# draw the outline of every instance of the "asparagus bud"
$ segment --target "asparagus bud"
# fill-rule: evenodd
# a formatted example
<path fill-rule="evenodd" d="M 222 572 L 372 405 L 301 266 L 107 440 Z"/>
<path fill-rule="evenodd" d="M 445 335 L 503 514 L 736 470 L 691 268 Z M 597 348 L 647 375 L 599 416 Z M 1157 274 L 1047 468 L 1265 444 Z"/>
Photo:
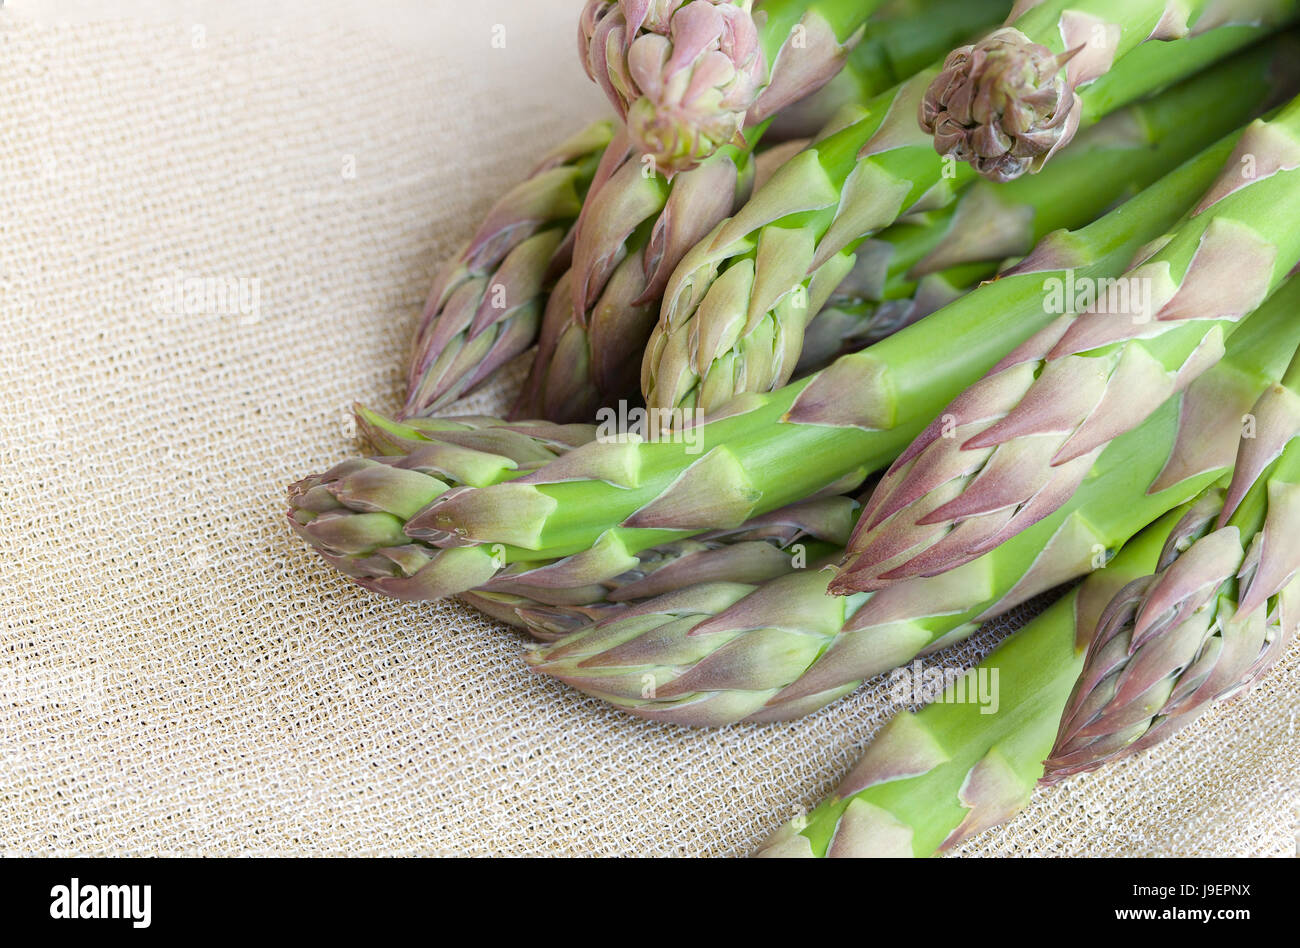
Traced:
<path fill-rule="evenodd" d="M 599 85 L 627 123 L 630 134 L 642 152 L 652 156 L 665 171 L 689 169 L 724 144 L 738 140 L 748 110 L 754 105 L 767 77 L 767 64 L 759 43 L 759 32 L 751 11 L 751 0 L 589 0 L 580 17 L 580 54 L 589 76 Z"/>
<path fill-rule="evenodd" d="M 947 56 L 942 70 L 927 90 L 919 109 L 920 126 L 935 138 L 935 150 L 973 165 L 983 177 L 1006 182 L 1040 166 L 1053 151 L 1067 143 L 1078 123 L 1080 104 L 1060 70 L 1073 54 L 1058 55 L 1010 26 L 996 31 L 977 43 L 958 48 Z"/>
<path fill-rule="evenodd" d="M 555 274 L 566 266 L 572 243 L 568 236 L 581 208 L 598 161 L 614 132 L 610 122 L 596 122 L 551 151 L 526 180 L 503 195 L 462 250 L 442 266 L 433 284 L 415 336 L 409 367 L 405 415 L 418 416 L 432 413 L 481 385 L 501 366 L 534 344 L 541 320 L 542 301 Z"/>
<path fill-rule="evenodd" d="M 1300 557 L 1300 362 L 1296 359 L 1280 384 L 1269 386 L 1250 414 L 1258 426 L 1242 439 L 1230 488 L 1206 494 L 1171 534 L 1154 573 L 1129 583 L 1109 604 L 1088 647 L 1084 667 L 1064 713 L 1044 778 L 1049 783 L 1154 745 L 1199 716 L 1213 702 L 1246 687 L 1269 668 L 1296 632 Z"/>

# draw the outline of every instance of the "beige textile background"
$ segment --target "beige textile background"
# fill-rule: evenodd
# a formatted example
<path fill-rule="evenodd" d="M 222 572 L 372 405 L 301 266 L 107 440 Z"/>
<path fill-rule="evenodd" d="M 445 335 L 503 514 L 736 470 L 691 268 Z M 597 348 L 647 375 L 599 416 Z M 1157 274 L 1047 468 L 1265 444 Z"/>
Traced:
<path fill-rule="evenodd" d="M 895 706 L 881 684 L 798 723 L 694 732 L 632 720 L 522 668 L 522 638 L 456 603 L 413 605 L 379 599 L 345 583 L 305 550 L 283 523 L 283 485 L 356 451 L 346 408 L 354 398 L 390 410 L 400 394 L 399 365 L 435 264 L 461 241 L 501 187 L 522 175 L 534 155 L 604 107 L 574 61 L 572 33 L 579 0 L 436 0 L 424 3 L 122 3 L 10 2 L 0 14 L 0 371 L 0 735 L 0 844 L 6 853 L 179 854 L 742 854 L 830 787 Z M 1028 813 L 966 846 L 968 855 L 1294 855 L 1300 791 L 1294 697 L 1300 684 L 1300 652 L 1294 650 L 1258 691 L 1147 756 L 1038 794 Z M 247 312 L 178 312 L 168 288 L 187 276 L 245 280 Z M 987 633 L 943 662 L 969 661 L 998 637 Z M 499 407 L 500 390 L 474 400 L 472 409 Z"/>

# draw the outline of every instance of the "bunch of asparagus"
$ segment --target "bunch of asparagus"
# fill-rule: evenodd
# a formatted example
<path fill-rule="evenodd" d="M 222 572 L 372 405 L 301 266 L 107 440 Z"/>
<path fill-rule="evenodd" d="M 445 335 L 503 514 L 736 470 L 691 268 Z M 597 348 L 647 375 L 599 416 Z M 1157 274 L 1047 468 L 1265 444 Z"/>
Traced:
<path fill-rule="evenodd" d="M 996 714 L 948 699 L 891 721 L 830 799 L 771 838 L 764 855 L 930 855 L 1011 816 L 1034 788 L 1153 745 L 1263 675 L 1295 632 L 1300 560 L 1300 279 L 1289 279 L 1300 262 L 1300 86 L 1290 0 L 1045 0 L 1032 4 L 963 0 L 587 0 L 578 24 L 582 64 L 616 112 L 560 144 L 495 205 L 463 250 L 440 270 L 415 336 L 405 404 L 396 418 L 358 407 L 358 423 L 373 452 L 290 487 L 290 525 L 334 567 L 371 591 L 417 601 L 455 595 L 533 636 L 529 666 L 640 717 L 698 726 L 799 718 L 871 679 L 949 646 L 1015 606 L 1069 581 L 1084 582 L 969 673 L 998 668 L 1003 689 Z M 531 369 L 509 420 L 439 414 L 533 346 Z M 609 424 L 644 406 L 636 431 Z"/>

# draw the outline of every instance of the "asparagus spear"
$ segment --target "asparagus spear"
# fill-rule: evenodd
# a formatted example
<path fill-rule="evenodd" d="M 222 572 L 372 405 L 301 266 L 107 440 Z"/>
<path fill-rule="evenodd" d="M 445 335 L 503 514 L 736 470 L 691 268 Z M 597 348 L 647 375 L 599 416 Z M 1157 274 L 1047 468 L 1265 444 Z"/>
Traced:
<path fill-rule="evenodd" d="M 681 435 L 646 443 L 634 438 L 597 440 L 511 482 L 482 489 L 449 491 L 442 481 L 427 490 L 445 501 L 414 509 L 406 501 L 382 508 L 393 514 L 391 543 L 419 549 L 423 557 L 410 559 L 402 577 L 414 580 L 390 591 L 433 598 L 465 591 L 488 580 L 506 563 L 557 559 L 587 550 L 604 541 L 634 552 L 699 533 L 731 526 L 825 490 L 835 494 L 851 490 L 871 471 L 887 464 L 948 400 L 1051 319 L 1040 304 L 1043 280 L 1075 268 L 1085 277 L 1117 272 L 1139 247 L 1166 231 L 1178 219 L 1186 196 L 1203 192 L 1231 152 L 1235 139 L 1230 136 L 1087 228 L 1050 236 L 1018 269 L 869 349 L 840 359 L 831 368 L 776 393 L 750 396 L 726 415 Z M 440 553 L 452 554 L 444 566 Z"/>
<path fill-rule="evenodd" d="M 1300 559 L 1294 539 L 1300 529 L 1300 508 L 1293 502 L 1300 479 L 1298 375 L 1293 364 L 1282 384 L 1270 387 L 1257 404 L 1258 438 L 1244 439 L 1228 491 L 1215 486 L 1139 535 L 1113 562 L 1007 640 L 939 700 L 916 713 L 900 714 L 882 729 L 832 796 L 806 816 L 784 825 L 758 851 L 759 856 L 927 856 L 1009 819 L 1028 802 L 1036 782 L 1052 783 L 1163 741 L 1219 700 L 1255 683 L 1284 651 L 1300 622 Z M 997 673 L 998 703 L 994 710 L 969 702 L 975 683 Z"/>
<path fill-rule="evenodd" d="M 800 102 L 798 109 L 783 109 L 774 115 L 767 134 L 769 140 L 813 139 L 847 106 L 859 105 L 928 66 L 958 44 L 977 38 L 1006 18 L 1010 5 L 1004 0 L 882 0 L 867 22 L 865 35 L 851 51 L 846 66 L 818 91 Z"/>
<path fill-rule="evenodd" d="M 537 353 L 511 416 L 521 418 L 547 418 L 557 421 L 589 421 L 601 406 L 639 397 L 640 364 L 668 278 L 685 253 L 744 202 L 756 181 L 764 180 L 799 147 L 761 148 L 770 122 L 761 121 L 746 128 L 744 145 L 724 145 L 692 170 L 668 176 L 647 163 L 626 132 L 620 132 L 605 153 L 590 196 L 578 218 L 571 270 L 559 281 L 546 306 Z M 910 74 L 899 69 L 916 68 L 1005 13 L 1005 0 L 894 0 L 868 22 L 866 38 L 853 50 L 840 74 L 863 102 Z M 824 110 L 823 104 L 799 102 L 777 113 L 788 124 L 798 125 L 805 110 Z"/>
<path fill-rule="evenodd" d="M 589 75 L 602 89 L 626 124 L 635 151 L 652 158 L 656 167 L 670 175 L 694 167 L 724 145 L 743 142 L 743 127 L 769 118 L 781 108 L 821 87 L 838 72 L 846 55 L 860 37 L 861 26 L 881 0 L 768 0 L 759 4 L 762 14 L 755 18 L 753 0 L 587 0 L 579 21 L 579 55 Z"/>
<path fill-rule="evenodd" d="M 399 598 L 427 598 L 429 579 L 436 574 L 452 577 L 471 586 L 490 579 L 496 568 L 484 570 L 483 558 L 456 553 L 446 557 L 412 542 L 402 534 L 403 521 L 439 495 L 456 487 L 489 485 L 541 467 L 575 447 L 595 439 L 596 427 L 535 422 L 508 423 L 482 416 L 394 421 L 361 406 L 354 406 L 359 431 L 380 456 L 347 460 L 321 475 L 304 478 L 288 487 L 289 525 L 338 570 L 368 588 Z"/>
<path fill-rule="evenodd" d="M 416 332 L 408 372 L 407 415 L 429 414 L 474 389 L 503 364 L 532 345 L 541 321 L 541 296 L 547 285 L 548 273 L 562 272 L 572 248 L 567 236 L 581 208 L 599 159 L 614 134 L 611 122 L 596 122 L 574 135 L 544 157 L 528 178 L 503 196 L 459 253 L 443 265 L 434 281 Z"/>
<path fill-rule="evenodd" d="M 1300 98 L 1287 105 L 1272 120 L 1258 120 L 1246 130 L 1227 165 L 1184 222 L 1139 255 L 1139 262 L 1078 315 L 1064 315 L 1016 350 L 939 415 L 884 475 L 856 529 L 844 569 L 831 586 L 838 593 L 876 589 L 905 578 L 939 573 L 969 561 L 1048 515 L 1071 496 L 1108 442 L 1131 429 L 1220 358 L 1226 336 L 1278 286 L 1300 259 L 1300 233 L 1290 225 L 1300 211 Z"/>
<path fill-rule="evenodd" d="M 1300 614 L 1300 428 L 1300 356 L 1279 384 L 1269 387 L 1253 408 L 1228 490 L 1209 496 L 1166 544 L 1154 573 L 1127 584 L 1109 604 L 1089 645 L 1082 672 L 1064 712 L 1056 742 L 1045 765 L 1049 783 L 1153 746 L 1201 715 L 1211 703 L 1247 687 L 1271 666 L 1293 638 Z"/>
<path fill-rule="evenodd" d="M 755 854 L 767 857 L 883 857 L 932 855 L 1009 818 L 1028 802 L 1056 732 L 1056 726 L 1081 666 L 1089 635 L 1106 603 L 1124 584 L 1153 568 L 1162 544 L 1185 511 L 1178 508 L 1130 542 L 1107 567 L 1096 571 L 1079 587 L 1015 633 L 934 702 L 917 712 L 901 712 L 877 733 L 858 762 L 830 796 L 809 813 L 781 826 Z M 970 700 L 982 677 L 988 683 L 997 672 L 997 710 Z"/>
<path fill-rule="evenodd" d="M 628 608 L 628 604 L 686 584 L 704 581 L 760 582 L 802 566 L 810 558 L 824 558 L 847 541 L 858 502 L 840 495 L 807 500 L 753 519 L 733 530 L 722 530 L 633 554 L 607 545 L 553 562 L 524 564 L 503 570 L 464 600 L 500 620 L 529 631 L 536 637 L 550 640 L 575 627 Z M 355 410 L 360 432 L 381 457 L 369 463 L 350 462 L 341 469 L 291 488 L 291 523 L 349 572 L 378 580 L 391 579 L 397 563 L 414 552 L 383 546 L 392 522 L 373 514 L 394 508 L 393 497 L 415 482 L 409 471 L 417 471 L 445 486 L 492 483 L 531 470 L 596 437 L 596 427 L 532 422 L 508 423 L 482 416 L 395 421 L 359 405 Z M 357 523 L 340 524 L 350 504 L 361 514 Z"/>
<path fill-rule="evenodd" d="M 796 375 L 822 367 L 843 352 L 857 350 L 929 314 L 994 274 L 1002 260 L 1024 256 L 1041 237 L 1056 229 L 1082 226 L 1192 155 L 1296 90 L 1293 63 L 1298 59 L 1295 38 L 1288 35 L 1250 49 L 1149 99 L 1115 112 L 1087 130 L 1041 173 L 1001 184 L 978 180 L 947 207 L 905 218 L 861 246 L 854 270 L 808 327 Z"/>
<path fill-rule="evenodd" d="M 828 556 L 845 542 L 859 504 L 846 496 L 830 496 L 795 504 L 747 522 L 735 530 L 721 531 L 643 551 L 633 556 L 603 548 L 596 557 L 580 554 L 543 565 L 522 564 L 506 570 L 478 590 L 461 594 L 464 600 L 501 621 L 527 630 L 536 638 L 550 642 L 586 626 L 627 612 L 635 603 L 704 583 L 761 583 Z"/>
<path fill-rule="evenodd" d="M 923 97 L 919 115 L 922 130 L 933 137 L 936 152 L 970 164 L 984 177 L 1004 182 L 1038 170 L 1074 136 L 1084 106 L 1077 90 L 1105 72 L 1114 61 L 1121 23 L 1103 10 L 1085 11 L 1076 8 L 1061 12 L 1031 8 L 1016 26 L 999 29 L 976 43 L 953 50 Z M 1216 3 L 1195 9 L 1183 3 L 1168 3 L 1149 40 L 1169 40 L 1199 34 L 1229 22 L 1249 23 L 1277 11 L 1267 3 L 1248 2 L 1243 4 Z"/>
<path fill-rule="evenodd" d="M 805 326 L 853 266 L 860 242 L 910 211 L 941 206 L 974 177 L 972 168 L 940 157 L 914 121 L 921 95 L 939 70 L 923 70 L 869 104 L 865 117 L 792 159 L 732 217 L 686 255 L 670 280 L 642 368 L 642 389 L 649 407 L 712 413 L 738 393 L 769 390 L 788 381 L 798 360 Z M 1046 0 L 1014 20 L 1036 41 L 1058 32 L 1057 19 L 1091 15 L 1106 20 L 1104 51 L 1115 54 L 1114 68 L 1081 90 L 1080 127 L 1198 70 L 1271 31 L 1294 15 L 1296 5 L 1288 0 L 1254 25 L 1221 25 L 1187 38 L 1136 45 L 1155 31 L 1164 14 L 1164 3 L 1121 0 Z M 1192 0 L 1186 7 L 1194 23 L 1206 8 L 1208 0 Z M 1087 60 L 1095 63 L 1103 49 L 1091 50 Z"/>
<path fill-rule="evenodd" d="M 1292 280 L 1232 338 L 1224 361 L 1140 428 L 1117 440 L 1095 465 L 1092 475 L 1065 507 L 1021 535 L 966 566 L 936 577 L 919 578 L 877 593 L 861 593 L 845 598 L 828 595 L 829 573 L 808 569 L 763 584 L 715 583 L 702 590 L 684 590 L 639 604 L 632 612 L 607 618 L 527 656 L 532 667 L 642 717 L 694 725 L 783 719 L 806 714 L 851 691 L 864 680 L 966 637 L 981 623 L 1038 594 L 1094 569 L 1139 530 L 1225 473 L 1233 461 L 1236 422 L 1268 382 L 1281 376 L 1289 350 L 1300 342 L 1300 280 Z"/>

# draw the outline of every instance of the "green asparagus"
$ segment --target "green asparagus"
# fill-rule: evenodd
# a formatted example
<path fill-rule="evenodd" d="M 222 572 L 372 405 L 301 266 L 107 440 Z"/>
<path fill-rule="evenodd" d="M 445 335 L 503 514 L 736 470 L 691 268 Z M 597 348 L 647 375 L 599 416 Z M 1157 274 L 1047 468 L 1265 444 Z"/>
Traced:
<path fill-rule="evenodd" d="M 1258 680 L 1293 639 L 1300 616 L 1297 543 L 1300 509 L 1291 497 L 1300 483 L 1300 453 L 1294 453 L 1300 418 L 1294 370 L 1281 385 L 1270 386 L 1257 405 L 1260 440 L 1244 439 L 1228 492 L 1216 485 L 1145 531 L 1076 590 L 1020 630 L 925 709 L 896 716 L 874 737 L 863 756 L 826 802 L 780 828 L 756 854 L 771 857 L 863 857 L 926 856 L 951 849 L 969 837 L 1009 819 L 1028 802 L 1036 782 L 1051 783 L 1160 742 L 1204 712 L 1208 704 Z M 971 700 L 996 675 L 997 706 L 991 710 Z M 1243 544 L 1241 527 L 1260 531 Z"/>
<path fill-rule="evenodd" d="M 1282 374 L 1289 349 L 1300 343 L 1300 280 L 1292 280 L 1232 338 L 1226 359 L 1138 429 L 1113 442 L 1071 501 L 1052 516 L 968 565 L 938 576 L 918 578 L 879 592 L 837 598 L 826 591 L 831 574 L 810 568 L 763 584 L 719 583 L 641 603 L 630 613 L 610 617 L 527 656 L 532 667 L 642 717 L 694 725 L 784 719 L 809 713 L 855 689 L 864 680 L 964 638 L 984 622 L 1038 594 L 1093 570 L 1136 532 L 1225 473 L 1233 462 L 1235 423 L 1265 386 Z"/>
<path fill-rule="evenodd" d="M 1137 579 L 1119 592 L 1104 613 L 1088 650 L 1082 672 L 1063 715 L 1057 741 L 1044 767 L 1051 782 L 1153 746 L 1201 715 L 1210 704 L 1251 684 L 1273 664 L 1293 637 L 1300 617 L 1300 370 L 1299 356 L 1280 383 L 1269 387 L 1250 412 L 1229 489 L 1208 496 L 1181 532 L 1171 536 L 1152 575 Z"/>
<path fill-rule="evenodd" d="M 769 121 L 749 125 L 743 145 L 724 145 L 692 170 L 669 177 L 647 162 L 623 131 L 606 151 L 589 198 L 578 219 L 571 271 L 560 279 L 546 306 L 537 353 L 511 416 L 519 418 L 548 418 L 555 421 L 590 421 L 599 407 L 639 398 L 641 359 L 656 320 L 664 286 L 684 254 L 744 203 L 756 181 L 761 182 L 797 149 L 782 141 L 777 148 L 765 148 Z M 839 75 L 862 101 L 892 85 L 952 45 L 1004 15 L 1005 0 L 893 0 L 868 21 L 866 37 L 849 56 Z M 777 117 L 790 125 L 806 124 L 803 112 L 825 108 L 816 102 L 799 102 L 783 108 Z"/>
<path fill-rule="evenodd" d="M 642 363 L 642 390 L 649 407 L 713 413 L 738 393 L 770 390 L 788 381 L 798 361 L 805 327 L 854 265 L 859 244 L 908 212 L 941 207 L 976 176 L 970 167 L 940 157 L 915 122 L 922 93 L 939 70 L 927 68 L 870 103 L 864 117 L 791 160 L 733 216 L 685 256 L 665 289 L 662 311 Z M 1117 28 L 1103 33 L 1117 61 L 1108 73 L 1081 89 L 1080 127 L 1198 70 L 1261 37 L 1294 17 L 1296 4 L 1287 0 L 1254 25 L 1217 25 L 1188 38 L 1136 45 L 1152 33 L 1164 15 L 1164 1 L 1094 0 L 1045 0 L 1016 19 L 1029 35 L 1055 33 L 1058 17 L 1097 16 Z M 1194 0 L 1185 6 L 1194 23 L 1212 0 Z"/>
<path fill-rule="evenodd" d="M 755 854 L 766 857 L 925 857 L 950 849 L 965 839 L 1006 820 L 1028 802 L 1056 732 L 1056 727 L 1081 667 L 1088 638 L 1107 602 L 1125 583 L 1153 568 L 1162 544 L 1184 512 L 1177 509 L 1130 542 L 1107 567 L 1096 571 L 1079 587 L 1008 638 L 974 669 L 947 688 L 941 697 L 918 712 L 901 712 L 877 733 L 855 766 L 823 804 L 783 825 Z M 988 683 L 997 674 L 997 710 L 973 700 L 982 677 Z"/>
<path fill-rule="evenodd" d="M 856 530 L 844 568 L 830 588 L 839 593 L 878 589 L 905 578 L 941 573 L 969 561 L 1030 526 L 1065 502 L 1087 475 L 1098 455 L 1113 438 L 1131 429 L 1222 357 L 1225 337 L 1279 285 L 1300 259 L 1300 233 L 1291 224 L 1300 213 L 1300 98 L 1269 120 L 1258 120 L 1246 130 L 1224 170 L 1182 223 L 1148 248 L 1121 278 L 1104 283 L 1071 281 L 1079 294 L 1056 310 L 1066 313 L 1018 348 L 944 410 L 892 465 L 878 485 Z"/>
<path fill-rule="evenodd" d="M 1117 273 L 1141 246 L 1163 233 L 1180 217 L 1186 197 L 1204 192 L 1230 154 L 1235 137 L 1214 146 L 1087 228 L 1048 237 L 1019 268 L 865 351 L 844 357 L 826 370 L 776 393 L 749 396 L 727 414 L 679 436 L 648 442 L 633 437 L 596 440 L 512 481 L 480 489 L 450 489 L 441 479 L 425 487 L 426 505 L 413 509 L 419 490 L 388 507 L 385 542 L 422 552 L 399 568 L 369 556 L 377 548 L 361 544 L 351 556 L 370 560 L 381 578 L 402 577 L 402 592 L 437 599 L 482 585 L 507 563 L 558 559 L 608 543 L 631 553 L 715 529 L 728 528 L 821 491 L 845 493 L 895 456 L 950 399 L 1051 319 L 1040 303 L 1043 281 L 1074 269 L 1086 277 Z M 331 507 L 333 519 L 347 514 Z"/>

